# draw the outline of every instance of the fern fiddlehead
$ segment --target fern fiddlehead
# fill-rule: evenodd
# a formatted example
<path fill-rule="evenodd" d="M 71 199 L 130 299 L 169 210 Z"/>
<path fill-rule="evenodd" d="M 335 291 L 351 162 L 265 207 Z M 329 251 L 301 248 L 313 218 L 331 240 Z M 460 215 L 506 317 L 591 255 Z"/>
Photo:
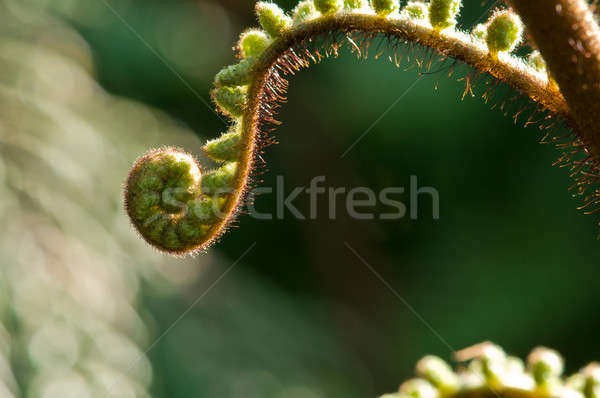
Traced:
<path fill-rule="evenodd" d="M 556 351 L 543 347 L 537 347 L 530 353 L 525 363 L 519 358 L 508 355 L 497 345 L 487 342 L 467 348 L 456 353 L 456 360 L 467 363 L 455 372 L 447 363 L 438 357 L 429 355 L 421 359 L 416 366 L 417 377 L 404 382 L 396 393 L 384 395 L 380 398 L 541 398 L 559 397 L 564 398 L 597 398 L 600 393 L 600 364 L 593 362 L 569 377 L 562 377 L 564 365 L 563 359 Z"/>
<path fill-rule="evenodd" d="M 548 77 L 543 57 L 536 51 L 526 60 L 510 54 L 522 38 L 523 26 L 518 16 L 510 10 L 496 10 L 486 24 L 479 25 L 470 33 L 455 29 L 461 6 L 461 0 L 410 1 L 403 7 L 395 0 L 302 0 L 289 16 L 274 3 L 262 2 L 256 3 L 256 12 L 262 29 L 250 29 L 241 34 L 237 47 L 240 63 L 225 68 L 216 75 L 212 97 L 219 111 L 231 120 L 231 127 L 222 136 L 207 143 L 203 149 L 210 158 L 222 163 L 220 168 L 204 173 L 192 156 L 171 148 L 151 151 L 136 162 L 127 183 L 125 197 L 128 214 L 142 237 L 159 250 L 173 254 L 193 253 L 206 247 L 223 233 L 237 214 L 251 182 L 255 158 L 261 149 L 265 138 L 261 127 L 266 123 L 277 123 L 274 118 L 277 102 L 281 101 L 287 86 L 286 76 L 337 51 L 345 40 L 359 56 L 367 56 L 369 39 L 377 35 L 417 44 L 432 50 L 444 60 L 453 59 L 471 66 L 478 75 L 485 74 L 508 84 L 533 101 L 541 108 L 575 126 L 568 106 L 553 79 Z M 309 48 L 309 43 L 322 36 L 334 34 L 334 38 L 325 51 L 325 55 Z M 423 68 L 431 67 L 431 61 L 426 64 Z"/>

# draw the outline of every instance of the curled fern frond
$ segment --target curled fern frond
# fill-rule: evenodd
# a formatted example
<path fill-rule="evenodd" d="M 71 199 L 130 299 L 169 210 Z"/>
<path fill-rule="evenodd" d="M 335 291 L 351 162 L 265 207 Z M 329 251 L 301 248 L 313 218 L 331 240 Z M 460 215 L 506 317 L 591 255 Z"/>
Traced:
<path fill-rule="evenodd" d="M 226 190 L 235 171 L 230 162 L 220 169 L 203 174 L 199 164 L 193 156 L 175 148 L 163 148 L 150 151 L 136 161 L 127 180 L 125 194 L 125 204 L 127 212 L 137 230 L 146 241 L 159 250 L 170 254 L 181 255 L 200 249 L 206 244 L 206 237 L 216 219 L 225 200 L 218 196 Z"/>
<path fill-rule="evenodd" d="M 560 397 L 565 398 L 597 398 L 600 391 L 600 364 L 592 363 L 573 375 L 566 377 L 562 376 L 564 364 L 562 357 L 554 350 L 544 347 L 537 347 L 529 355 L 525 362 L 518 358 L 506 354 L 502 348 L 494 344 L 487 342 L 467 348 L 456 353 L 456 359 L 463 363 L 456 372 L 441 358 L 429 355 L 420 360 L 416 366 L 417 378 L 411 379 L 401 384 L 399 390 L 395 393 L 383 395 L 379 398 L 544 398 Z"/>
<path fill-rule="evenodd" d="M 183 210 L 175 216 L 159 206 L 155 208 L 144 202 L 154 203 L 156 195 L 141 196 L 143 211 L 158 212 L 163 223 L 169 223 L 168 236 L 171 247 L 166 247 L 164 235 L 157 239 L 149 235 L 149 227 L 141 227 L 133 212 L 129 213 L 142 236 L 161 250 L 178 254 L 203 248 L 220 236 L 235 217 L 252 180 L 255 160 L 265 142 L 263 127 L 267 122 L 276 124 L 275 111 L 283 99 L 288 84 L 286 76 L 338 52 L 344 44 L 361 58 L 368 57 L 369 41 L 377 35 L 390 39 L 394 43 L 413 43 L 432 52 L 428 62 L 416 59 L 421 70 L 430 70 L 435 54 L 441 61 L 452 60 L 451 68 L 457 63 L 464 63 L 475 71 L 466 77 L 466 93 L 471 91 L 471 80 L 485 75 L 511 86 L 534 103 L 534 110 L 546 112 L 575 126 L 567 105 L 555 81 L 549 79 L 542 56 L 535 52 L 527 58 L 519 58 L 511 53 L 522 39 L 523 27 L 518 16 L 511 9 L 495 11 L 487 23 L 477 26 L 471 33 L 455 29 L 462 4 L 461 0 L 410 1 L 401 9 L 397 0 L 302 0 L 289 15 L 275 4 L 261 1 L 255 7 L 261 28 L 253 28 L 242 33 L 237 45 L 239 63 L 225 68 L 217 74 L 212 97 L 220 112 L 231 119 L 231 127 L 222 137 L 209 141 L 203 149 L 209 157 L 224 164 L 219 170 L 202 175 L 198 195 L 210 195 L 217 191 L 229 191 L 220 194 L 219 205 L 224 211 L 210 223 L 200 222 L 203 232 L 192 234 L 189 229 L 174 226 L 180 220 L 190 221 Z M 402 55 L 397 52 L 390 58 L 398 65 Z M 320 49 L 314 49 L 320 38 L 328 38 Z M 137 193 L 137 188 L 129 186 L 136 178 L 130 178 L 128 192 Z M 153 159 L 158 153 L 153 152 L 143 158 L 144 162 Z M 133 177 L 141 164 L 139 160 L 134 167 Z M 487 100 L 491 94 L 487 90 L 482 95 Z M 583 185 L 593 180 L 586 175 Z M 548 117 L 542 116 L 542 123 L 548 123 Z M 531 115 L 525 124 L 534 123 Z M 599 193 L 592 197 L 594 201 L 600 198 Z"/>

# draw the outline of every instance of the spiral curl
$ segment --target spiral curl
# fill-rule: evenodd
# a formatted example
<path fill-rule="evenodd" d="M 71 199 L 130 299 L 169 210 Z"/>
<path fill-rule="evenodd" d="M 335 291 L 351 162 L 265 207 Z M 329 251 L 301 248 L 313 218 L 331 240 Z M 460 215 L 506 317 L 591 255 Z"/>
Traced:
<path fill-rule="evenodd" d="M 135 227 L 146 241 L 161 251 L 177 255 L 194 253 L 207 247 L 224 232 L 236 215 L 251 181 L 254 161 L 261 147 L 261 124 L 273 121 L 273 103 L 280 99 L 288 83 L 281 77 L 308 65 L 316 57 L 304 49 L 304 55 L 298 55 L 297 46 L 322 34 L 341 31 L 350 39 L 352 31 L 393 36 L 429 47 L 446 57 L 450 56 L 511 85 L 550 112 L 568 120 L 568 109 L 561 94 L 546 74 L 542 57 L 537 53 L 532 54 L 528 61 L 509 54 L 522 39 L 522 25 L 518 16 L 509 10 L 496 11 L 486 24 L 479 25 L 469 34 L 454 29 L 463 3 L 459 0 L 410 1 L 401 9 L 397 0 L 302 0 L 290 15 L 273 3 L 261 1 L 256 4 L 255 10 L 262 29 L 252 28 L 242 33 L 235 49 L 241 61 L 222 70 L 216 76 L 212 98 L 218 111 L 231 120 L 231 127 L 218 138 L 207 142 L 203 149 L 210 158 L 222 164 L 218 169 L 203 173 L 193 156 L 171 147 L 150 151 L 135 163 L 126 184 L 125 200 L 127 211 Z"/>
<path fill-rule="evenodd" d="M 174 255 L 181 255 L 197 250 L 205 245 L 207 233 L 219 215 L 225 201 L 225 196 L 235 173 L 235 163 L 231 162 L 216 170 L 203 174 L 200 165 L 193 156 L 179 149 L 168 147 L 150 151 L 135 162 L 127 180 L 125 194 L 125 206 L 129 216 L 139 233 L 146 241 L 159 250 Z M 213 148 L 219 147 L 218 143 L 212 143 Z"/>

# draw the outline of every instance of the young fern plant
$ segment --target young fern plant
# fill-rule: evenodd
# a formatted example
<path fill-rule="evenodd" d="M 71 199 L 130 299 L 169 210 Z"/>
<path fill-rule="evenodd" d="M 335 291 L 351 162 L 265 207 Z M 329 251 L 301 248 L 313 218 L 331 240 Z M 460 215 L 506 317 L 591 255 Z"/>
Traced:
<path fill-rule="evenodd" d="M 591 204 L 599 203 L 600 193 L 592 187 L 599 178 L 597 146 L 593 145 L 594 135 L 587 134 L 559 88 L 551 65 L 546 66 L 543 47 L 523 59 L 511 53 L 522 40 L 524 28 L 520 18 L 511 8 L 495 10 L 487 22 L 477 26 L 469 33 L 456 28 L 462 4 L 461 0 L 409 1 L 401 7 L 398 0 L 302 0 L 289 15 L 271 2 L 257 2 L 255 9 L 261 27 L 243 31 L 236 48 L 240 63 L 226 67 L 216 75 L 212 97 L 218 111 L 230 119 L 230 127 L 221 137 L 207 142 L 203 149 L 208 156 L 222 165 L 217 169 L 204 171 L 193 156 L 175 148 L 154 149 L 135 162 L 125 186 L 125 206 L 133 224 L 144 239 L 160 251 L 176 255 L 194 253 L 206 248 L 224 233 L 237 214 L 252 181 L 255 160 L 269 140 L 263 130 L 265 123 L 277 124 L 275 113 L 278 103 L 282 101 L 288 84 L 286 76 L 338 52 L 339 48 L 345 44 L 360 57 L 368 57 L 370 40 L 379 35 L 390 41 L 394 50 L 390 58 L 398 66 L 403 55 L 400 43 L 411 43 L 430 51 L 413 60 L 425 72 L 431 68 L 436 56 L 441 63 L 449 62 L 451 71 L 458 62 L 470 66 L 474 72 L 466 76 L 466 93 L 471 92 L 471 82 L 483 76 L 509 85 L 533 103 L 535 112 L 527 118 L 526 125 L 534 123 L 537 114 L 541 128 L 550 128 L 555 122 L 539 113 L 544 112 L 567 123 L 574 132 L 574 142 L 560 143 L 566 147 L 562 162 L 571 166 L 577 182 L 576 189 Z M 489 85 L 482 97 L 487 99 L 492 95 L 493 85 Z M 561 0 L 556 3 L 576 3 L 584 0 Z M 534 3 L 547 0 L 523 0 Z"/>
<path fill-rule="evenodd" d="M 464 349 L 456 353 L 456 359 L 465 364 L 455 371 L 444 361 L 438 357 L 429 355 L 421 359 L 416 366 L 417 377 L 402 383 L 396 393 L 383 395 L 379 398 L 557 398 L 598 398 L 600 394 L 600 363 L 592 363 L 569 377 L 562 377 L 564 363 L 563 359 L 556 351 L 543 347 L 536 348 L 530 353 L 525 363 L 519 358 L 508 355 L 497 345 L 487 342 Z"/>

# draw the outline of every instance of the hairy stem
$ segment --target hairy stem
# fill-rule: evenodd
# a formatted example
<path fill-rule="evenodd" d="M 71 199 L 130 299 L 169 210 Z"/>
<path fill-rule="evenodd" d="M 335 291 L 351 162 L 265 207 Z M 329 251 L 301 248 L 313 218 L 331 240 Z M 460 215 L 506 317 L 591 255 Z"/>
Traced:
<path fill-rule="evenodd" d="M 600 160 L 600 124 L 598 120 L 600 112 L 600 30 L 593 14 L 585 0 L 510 0 L 514 9 L 522 18 L 532 38 L 547 63 L 552 76 L 557 82 L 570 110 L 571 117 L 575 120 L 576 126 L 593 157 Z"/>
<path fill-rule="evenodd" d="M 588 188 L 599 180 L 598 161 L 588 154 L 584 160 L 575 158 L 587 142 L 586 152 L 600 154 L 594 117 L 600 108 L 593 93 L 600 90 L 595 38 L 597 29 L 587 5 L 575 0 L 562 0 L 565 6 L 550 0 L 514 0 L 517 9 L 533 22 L 534 37 L 547 36 L 543 43 L 553 43 L 540 49 L 549 52 L 549 69 L 561 85 L 575 102 L 570 107 L 553 78 L 548 78 L 543 60 L 535 62 L 510 54 L 522 37 L 523 26 L 517 15 L 510 11 L 496 11 L 487 23 L 469 33 L 454 29 L 460 4 L 460 0 L 434 0 L 427 9 L 423 3 L 410 4 L 400 12 L 388 13 L 390 3 L 384 2 L 373 7 L 341 8 L 341 0 L 318 2 L 302 1 L 294 12 L 294 20 L 272 2 L 260 2 L 255 6 L 264 31 L 254 29 L 243 33 L 238 44 L 242 61 L 225 68 L 217 74 L 212 95 L 218 110 L 231 119 L 232 125 L 219 139 L 209 141 L 204 148 L 208 156 L 223 164 L 217 169 L 204 172 L 192 156 L 172 147 L 150 152 L 135 164 L 127 184 L 126 206 L 135 226 L 146 240 L 164 252 L 179 255 L 196 252 L 205 248 L 225 231 L 239 212 L 252 180 L 255 161 L 269 141 L 262 129 L 267 122 L 277 124 L 274 118 L 280 102 L 284 101 L 288 83 L 286 76 L 337 52 L 344 43 L 360 57 L 367 58 L 370 41 L 377 36 L 385 36 L 398 65 L 397 45 L 406 42 L 413 46 L 429 48 L 432 53 L 412 59 L 427 72 L 431 66 L 436 53 L 443 62 L 451 58 L 450 74 L 458 60 L 474 69 L 465 77 L 466 93 L 471 92 L 471 79 L 485 74 L 509 85 L 537 104 L 532 111 L 548 111 L 568 123 L 578 134 L 576 141 L 567 143 L 563 161 L 572 168 L 578 194 L 585 195 L 586 206 L 600 202 L 600 191 L 589 192 Z M 541 19 L 560 37 L 554 39 L 542 29 L 536 30 Z M 536 121 L 530 116 L 526 125 L 541 122 L 540 128 L 550 128 L 544 123 L 551 117 L 544 114 L 544 119 Z M 494 88 L 492 84 L 482 96 L 487 100 Z M 421 16 L 412 16 L 409 7 L 417 8 Z M 554 27 L 548 13 L 559 20 Z M 322 39 L 329 44 L 323 48 L 319 43 Z M 533 7 L 528 1 L 545 4 Z M 515 114 L 515 122 L 523 111 Z M 558 50 L 551 47 L 558 42 Z"/>
<path fill-rule="evenodd" d="M 284 34 L 258 59 L 254 68 L 252 81 L 248 94 L 249 100 L 243 115 L 243 145 L 234 194 L 225 211 L 234 213 L 245 191 L 253 165 L 260 128 L 260 108 L 269 74 L 275 63 L 291 48 L 320 35 L 336 31 L 377 33 L 400 38 L 432 48 L 442 54 L 462 61 L 483 73 L 488 73 L 497 79 L 507 83 L 542 105 L 556 115 L 568 121 L 570 117 L 567 104 L 555 85 L 537 78 L 527 70 L 513 63 L 511 59 L 503 60 L 493 56 L 486 50 L 466 39 L 455 32 L 449 33 L 435 31 L 429 27 L 413 23 L 408 20 L 390 20 L 373 15 L 347 14 L 337 15 L 333 14 L 304 24 L 300 27 Z M 214 230 L 216 235 L 221 226 L 217 226 Z"/>
<path fill-rule="evenodd" d="M 468 35 L 453 31 L 439 31 L 406 19 L 387 19 L 376 15 L 360 14 L 332 14 L 307 22 L 282 34 L 257 60 L 253 67 L 251 81 L 248 91 L 248 101 L 242 115 L 242 146 L 232 193 L 223 210 L 226 215 L 210 229 L 206 237 L 207 245 L 224 233 L 226 227 L 237 214 L 250 184 L 255 157 L 258 151 L 262 119 L 261 110 L 270 76 L 276 64 L 290 50 L 321 35 L 337 32 L 361 32 L 367 34 L 381 34 L 420 44 L 433 49 L 441 54 L 461 61 L 476 69 L 481 73 L 486 73 L 518 90 L 557 116 L 570 121 L 568 107 L 556 85 L 531 73 L 531 71 L 515 61 L 513 57 L 498 57 L 490 54 L 487 49 L 473 42 Z M 294 70 L 282 72 L 284 75 Z"/>

